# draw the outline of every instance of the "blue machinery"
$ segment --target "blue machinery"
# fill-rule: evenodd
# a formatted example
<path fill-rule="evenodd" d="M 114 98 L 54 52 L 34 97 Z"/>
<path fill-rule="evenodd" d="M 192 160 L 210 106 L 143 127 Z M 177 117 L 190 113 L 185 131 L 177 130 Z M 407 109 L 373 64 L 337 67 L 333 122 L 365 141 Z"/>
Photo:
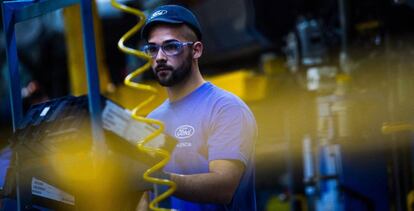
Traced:
<path fill-rule="evenodd" d="M 91 114 L 94 143 L 94 148 L 100 152 L 103 152 L 104 142 L 103 130 L 101 126 L 101 113 L 100 102 L 99 79 L 98 75 L 95 49 L 95 42 L 93 26 L 92 7 L 92 1 L 88 0 L 16 0 L 14 1 L 5 1 L 2 3 L 3 25 L 6 36 L 6 52 L 9 72 L 7 74 L 9 85 L 9 93 L 12 112 L 13 130 L 15 131 L 19 123 L 23 117 L 22 100 L 18 66 L 19 62 L 17 54 L 15 28 L 15 24 L 34 18 L 49 12 L 76 4 L 80 4 L 81 8 L 81 16 L 82 22 L 85 58 L 88 89 L 89 110 Z"/>
<path fill-rule="evenodd" d="M 95 49 L 95 43 L 92 10 L 92 1 L 88 0 L 17 0 L 15 1 L 3 1 L 2 4 L 3 25 L 6 37 L 6 51 L 8 66 L 7 78 L 9 82 L 9 92 L 12 114 L 12 119 L 13 131 L 15 132 L 19 123 L 23 118 L 23 109 L 20 82 L 18 65 L 19 63 L 17 53 L 15 25 L 20 22 L 35 18 L 49 12 L 76 4 L 80 4 L 81 10 L 81 16 L 82 22 L 85 58 L 85 66 L 87 78 L 88 96 L 89 107 L 93 140 L 93 145 L 94 155 L 97 155 L 98 160 L 106 148 L 102 126 L 100 101 L 99 80 L 97 69 L 97 65 Z M 17 184 L 16 195 L 17 193 L 17 210 L 24 209 L 19 198 L 19 189 Z"/>
<path fill-rule="evenodd" d="M 303 139 L 303 154 L 305 191 L 308 201 L 308 206 L 310 211 L 346 211 L 350 210 L 367 211 L 375 210 L 380 211 L 390 210 L 391 206 L 389 195 L 388 175 L 385 142 L 378 137 L 372 141 L 365 140 L 352 135 L 351 119 L 349 118 L 351 110 L 351 100 L 346 98 L 346 88 L 348 81 L 347 77 L 342 76 L 338 78 L 338 85 L 334 94 L 326 96 L 321 96 L 317 98 L 318 113 L 318 134 L 317 139 L 313 140 L 308 136 Z"/>

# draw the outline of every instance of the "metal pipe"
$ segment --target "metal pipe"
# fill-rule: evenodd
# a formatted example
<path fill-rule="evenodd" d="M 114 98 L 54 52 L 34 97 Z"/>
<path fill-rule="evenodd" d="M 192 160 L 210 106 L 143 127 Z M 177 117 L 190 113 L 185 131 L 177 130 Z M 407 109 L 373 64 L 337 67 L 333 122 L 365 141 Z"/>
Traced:
<path fill-rule="evenodd" d="M 83 42 L 85 53 L 85 61 L 88 89 L 89 109 L 92 121 L 92 129 L 94 141 L 94 151 L 98 153 L 101 157 L 106 150 L 105 142 L 102 125 L 102 117 L 101 100 L 99 83 L 99 79 L 97 67 L 96 52 L 95 54 L 96 49 L 94 35 L 93 21 L 92 10 L 92 1 L 88 0 L 81 0 L 81 10 L 83 33 Z"/>

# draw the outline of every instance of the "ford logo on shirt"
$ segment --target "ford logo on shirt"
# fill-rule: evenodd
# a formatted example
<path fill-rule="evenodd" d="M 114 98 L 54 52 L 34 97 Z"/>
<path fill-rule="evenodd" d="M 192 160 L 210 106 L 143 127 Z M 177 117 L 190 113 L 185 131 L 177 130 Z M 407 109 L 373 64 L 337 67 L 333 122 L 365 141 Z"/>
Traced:
<path fill-rule="evenodd" d="M 194 134 L 195 130 L 194 127 L 193 127 L 189 125 L 183 125 L 179 127 L 175 130 L 175 137 L 181 139 L 185 139 L 190 137 Z"/>

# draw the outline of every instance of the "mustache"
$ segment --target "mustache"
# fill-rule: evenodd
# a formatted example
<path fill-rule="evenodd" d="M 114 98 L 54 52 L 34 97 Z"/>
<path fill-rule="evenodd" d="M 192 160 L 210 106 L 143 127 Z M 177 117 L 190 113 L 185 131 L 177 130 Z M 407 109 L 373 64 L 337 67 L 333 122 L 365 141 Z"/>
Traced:
<path fill-rule="evenodd" d="M 170 70 L 171 70 L 174 68 L 170 66 L 165 64 L 161 64 L 157 65 L 154 69 L 156 70 L 156 72 L 167 69 Z"/>

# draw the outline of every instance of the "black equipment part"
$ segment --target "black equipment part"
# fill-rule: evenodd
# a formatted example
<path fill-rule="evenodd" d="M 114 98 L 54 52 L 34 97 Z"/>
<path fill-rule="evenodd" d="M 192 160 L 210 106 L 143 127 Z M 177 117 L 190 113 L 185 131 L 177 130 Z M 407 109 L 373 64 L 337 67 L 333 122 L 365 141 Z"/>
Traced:
<path fill-rule="evenodd" d="M 139 151 L 136 147 L 111 131 L 104 131 L 106 145 L 108 150 L 102 162 L 103 169 L 97 169 L 98 174 L 84 173 L 85 169 L 93 171 L 95 161 L 92 155 L 93 141 L 88 106 L 87 96 L 76 97 L 72 96 L 68 96 L 32 106 L 28 111 L 11 140 L 11 147 L 13 154 L 8 175 L 13 175 L 6 178 L 5 187 L 17 187 L 6 189 L 10 191 L 3 191 L 3 199 L 9 204 L 3 203 L 1 210 L 8 210 L 12 205 L 13 201 L 20 201 L 21 210 L 43 210 L 39 208 L 54 210 L 125 210 L 134 209 L 141 193 L 137 180 L 142 178 L 143 172 L 161 160 Z M 65 197 L 59 196 L 45 197 L 47 190 L 43 190 L 41 186 L 35 189 L 34 185 L 38 181 L 44 183 L 63 192 L 74 198 L 72 204 L 70 199 L 65 202 Z M 175 139 L 168 139 L 166 146 L 160 147 L 172 152 L 176 143 Z M 39 189 L 44 195 L 36 194 Z M 75 177 L 68 177 L 71 173 Z"/>

